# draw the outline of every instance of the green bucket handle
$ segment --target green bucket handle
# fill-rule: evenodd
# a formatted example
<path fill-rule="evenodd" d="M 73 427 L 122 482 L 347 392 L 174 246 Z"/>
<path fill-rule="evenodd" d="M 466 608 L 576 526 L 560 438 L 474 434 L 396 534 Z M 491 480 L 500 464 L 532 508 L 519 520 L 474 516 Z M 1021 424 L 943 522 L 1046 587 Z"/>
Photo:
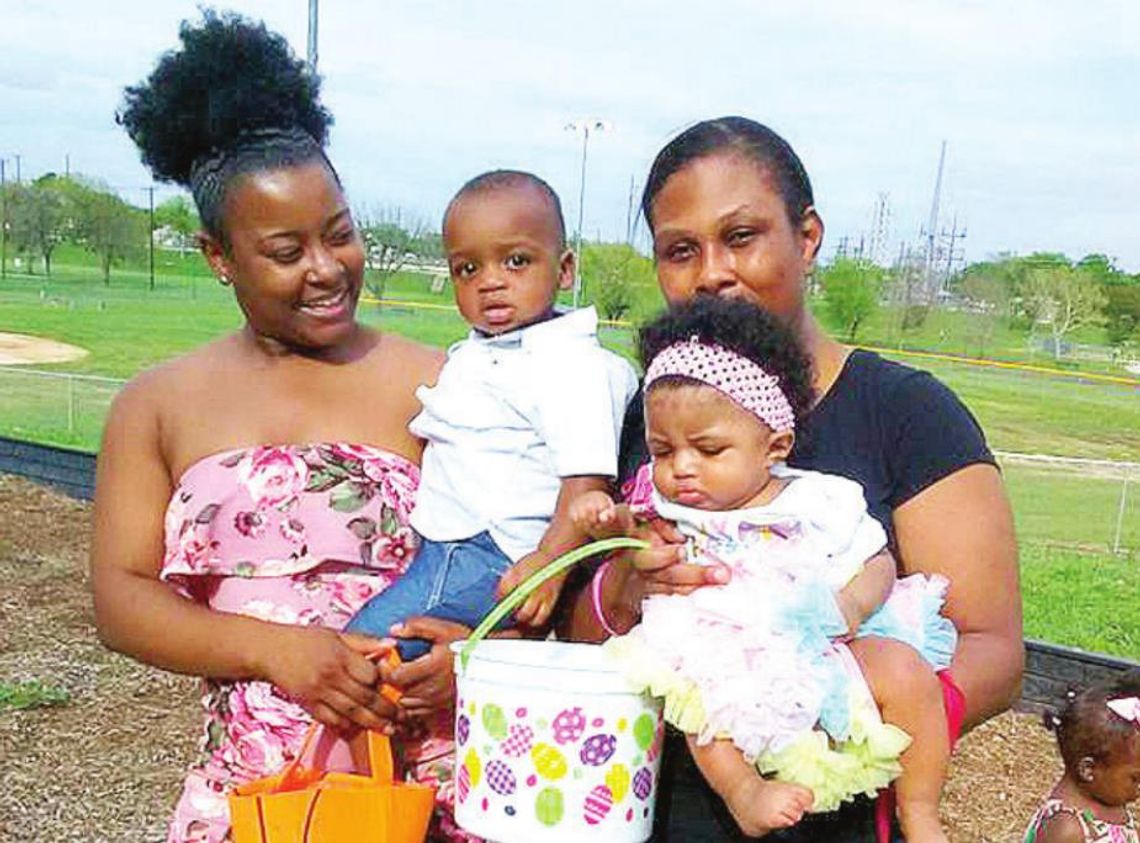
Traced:
<path fill-rule="evenodd" d="M 646 541 L 624 537 L 616 537 L 592 542 L 561 555 L 522 582 L 490 611 L 475 629 L 459 653 L 461 668 L 466 669 L 469 657 L 475 646 L 490 633 L 500 621 L 545 582 L 588 557 L 620 549 L 645 549 L 651 546 Z"/>

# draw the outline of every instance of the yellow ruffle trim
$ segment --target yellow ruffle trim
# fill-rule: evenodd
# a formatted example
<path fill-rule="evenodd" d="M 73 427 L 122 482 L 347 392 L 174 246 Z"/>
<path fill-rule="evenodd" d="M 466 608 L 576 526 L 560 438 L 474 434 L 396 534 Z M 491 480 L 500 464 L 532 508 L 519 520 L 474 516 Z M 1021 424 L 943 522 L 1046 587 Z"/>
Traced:
<path fill-rule="evenodd" d="M 910 736 L 900 728 L 883 722 L 869 698 L 864 705 L 852 694 L 848 740 L 836 743 L 820 729 L 807 732 L 794 743 L 777 753 L 763 753 L 756 761 L 757 768 L 764 776 L 804 785 L 814 793 L 812 812 L 829 812 L 860 794 L 872 796 L 892 782 L 902 771 L 899 757 L 910 744 Z M 666 669 L 629 635 L 611 639 L 606 646 L 612 656 L 620 661 L 627 676 L 636 687 L 664 699 L 664 717 L 668 723 L 689 735 L 700 735 L 706 720 L 705 711 L 698 688 L 691 682 Z"/>

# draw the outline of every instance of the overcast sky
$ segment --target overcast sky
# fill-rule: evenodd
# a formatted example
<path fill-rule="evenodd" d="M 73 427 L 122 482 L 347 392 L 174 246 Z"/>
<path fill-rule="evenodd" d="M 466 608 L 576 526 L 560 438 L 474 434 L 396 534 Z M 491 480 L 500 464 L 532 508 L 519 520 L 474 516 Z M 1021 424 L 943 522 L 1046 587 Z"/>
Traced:
<path fill-rule="evenodd" d="M 1001 251 L 1061 250 L 1073 257 L 1103 251 L 1131 273 L 1140 269 L 1140 4 L 1134 1 L 902 2 L 843 0 L 771 3 L 758 0 L 578 0 L 320 0 L 320 64 L 325 102 L 336 118 L 330 152 L 357 207 L 398 206 L 435 222 L 454 190 L 468 177 L 497 166 L 537 171 L 561 193 L 571 229 L 577 220 L 582 138 L 563 129 L 572 118 L 603 117 L 613 128 L 589 139 L 584 231 L 589 238 L 624 239 L 631 177 L 639 191 L 654 153 L 679 129 L 702 118 L 738 113 L 766 122 L 789 140 L 807 165 L 828 231 L 824 254 L 830 258 L 843 235 L 855 242 L 869 229 L 877 194 L 889 193 L 891 254 L 902 240 L 915 240 L 930 211 L 941 141 L 948 141 L 940 226 L 966 226 L 965 255 L 971 262 Z M 179 21 L 199 16 L 193 0 L 2 0 L 0 20 L 0 153 L 13 177 L 17 153 L 24 179 L 64 168 L 100 177 L 138 205 L 149 179 L 128 139 L 112 120 L 124 86 L 145 78 L 160 53 L 175 46 Z M 234 0 L 227 7 L 264 20 L 305 56 L 308 0 Z"/>

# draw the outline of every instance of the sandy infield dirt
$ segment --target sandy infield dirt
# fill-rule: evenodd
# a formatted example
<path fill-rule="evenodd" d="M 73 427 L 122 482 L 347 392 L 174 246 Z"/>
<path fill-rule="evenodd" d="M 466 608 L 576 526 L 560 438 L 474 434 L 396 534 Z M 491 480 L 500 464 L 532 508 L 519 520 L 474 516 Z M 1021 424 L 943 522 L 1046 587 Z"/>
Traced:
<path fill-rule="evenodd" d="M 29 335 L 10 333 L 0 333 L 0 365 L 18 365 L 67 362 L 86 357 L 89 352 L 82 348 L 53 340 Z"/>

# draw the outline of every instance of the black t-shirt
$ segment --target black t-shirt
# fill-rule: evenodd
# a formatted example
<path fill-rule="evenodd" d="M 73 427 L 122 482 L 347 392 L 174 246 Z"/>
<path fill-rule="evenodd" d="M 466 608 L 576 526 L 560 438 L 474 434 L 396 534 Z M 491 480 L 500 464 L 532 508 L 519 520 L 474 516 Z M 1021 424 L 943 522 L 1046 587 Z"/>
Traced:
<path fill-rule="evenodd" d="M 835 383 L 798 427 L 789 466 L 842 475 L 862 484 L 870 512 L 891 533 L 891 512 L 927 487 L 966 466 L 978 463 L 995 463 L 979 424 L 954 393 L 930 374 L 883 358 L 872 352 L 856 350 L 850 354 Z"/>
<path fill-rule="evenodd" d="M 834 385 L 798 426 L 789 465 L 848 477 L 862 483 L 870 511 L 892 536 L 891 512 L 932 484 L 971 464 L 995 463 L 979 424 L 954 393 L 928 373 L 886 360 L 872 352 L 856 350 L 850 354 Z M 721 802 L 696 770 L 682 740 L 672 735 L 662 770 L 662 785 L 653 840 L 699 842 L 741 839 Z M 862 799 L 831 815 L 809 815 L 798 827 L 763 838 L 774 843 L 870 843 L 874 840 L 872 802 Z M 640 394 L 630 407 L 623 432 L 621 467 L 623 477 L 630 476 L 647 458 Z"/>

